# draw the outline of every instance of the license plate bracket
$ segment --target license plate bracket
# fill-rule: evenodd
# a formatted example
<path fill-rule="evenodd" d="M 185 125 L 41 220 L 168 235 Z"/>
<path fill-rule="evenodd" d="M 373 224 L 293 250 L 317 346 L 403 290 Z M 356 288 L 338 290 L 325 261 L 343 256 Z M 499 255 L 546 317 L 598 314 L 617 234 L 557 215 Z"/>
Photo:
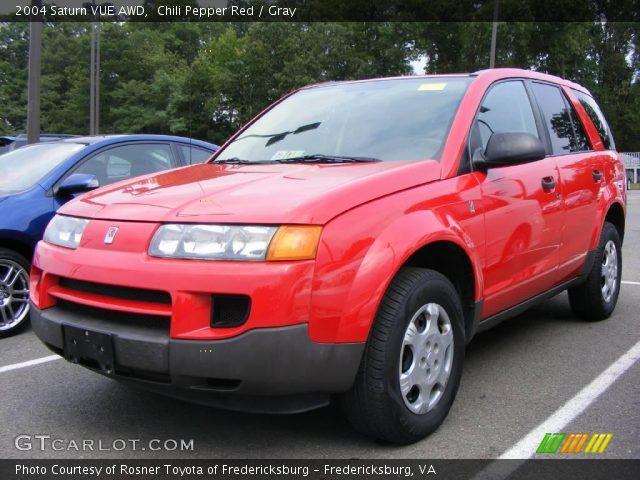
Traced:
<path fill-rule="evenodd" d="M 76 363 L 100 370 L 107 374 L 113 374 L 115 363 L 115 359 L 112 336 L 109 334 L 90 330 L 69 325 L 63 325 L 64 341 L 64 355 L 67 360 Z"/>

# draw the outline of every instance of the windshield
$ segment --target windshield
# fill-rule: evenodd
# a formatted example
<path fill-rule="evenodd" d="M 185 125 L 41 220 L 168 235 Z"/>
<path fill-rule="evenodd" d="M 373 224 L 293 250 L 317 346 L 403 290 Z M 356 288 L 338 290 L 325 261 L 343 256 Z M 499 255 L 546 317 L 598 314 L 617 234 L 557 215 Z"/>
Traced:
<path fill-rule="evenodd" d="M 391 161 L 402 160 L 439 159 L 451 123 L 461 99 L 472 77 L 448 77 L 426 78 L 422 77 L 338 84 L 303 89 L 284 100 L 260 118 L 231 143 L 216 157 L 216 161 L 245 162 L 312 160 L 319 155 L 334 157 Z"/>
<path fill-rule="evenodd" d="M 69 143 L 48 143 L 46 144 L 37 144 L 25 146 L 0 156 L 0 193 L 13 193 L 23 191 L 32 187 L 50 172 L 73 154 L 84 148 L 83 144 Z"/>

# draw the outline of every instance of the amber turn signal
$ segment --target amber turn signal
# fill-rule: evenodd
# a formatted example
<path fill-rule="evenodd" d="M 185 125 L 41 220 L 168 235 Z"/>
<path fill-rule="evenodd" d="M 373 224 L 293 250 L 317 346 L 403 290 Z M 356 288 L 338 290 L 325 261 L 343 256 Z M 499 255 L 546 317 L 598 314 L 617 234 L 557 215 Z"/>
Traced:
<path fill-rule="evenodd" d="M 318 245 L 322 229 L 322 226 L 304 225 L 287 225 L 279 227 L 270 243 L 266 258 L 267 261 L 285 261 L 314 259 L 316 255 Z"/>

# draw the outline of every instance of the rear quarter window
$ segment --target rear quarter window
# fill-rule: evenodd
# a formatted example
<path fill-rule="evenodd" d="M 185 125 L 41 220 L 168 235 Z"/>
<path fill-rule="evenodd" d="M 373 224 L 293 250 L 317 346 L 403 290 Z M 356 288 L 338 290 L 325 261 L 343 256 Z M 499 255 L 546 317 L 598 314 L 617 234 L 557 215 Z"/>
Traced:
<path fill-rule="evenodd" d="M 585 151 L 590 149 L 586 136 L 583 130 L 582 125 L 575 121 L 576 117 L 560 88 L 554 85 L 537 82 L 532 82 L 532 88 L 538 104 L 540 106 L 551 142 L 552 152 L 555 155 L 580 151 Z"/>
<path fill-rule="evenodd" d="M 579 101 L 585 109 L 590 119 L 593 123 L 604 145 L 607 150 L 615 150 L 615 144 L 610 129 L 602 112 L 595 100 L 589 95 L 577 90 L 572 89 Z"/>
<path fill-rule="evenodd" d="M 182 154 L 185 161 L 187 165 L 203 163 L 210 158 L 213 152 L 199 148 L 188 145 L 180 145 L 179 143 L 178 147 Z"/>

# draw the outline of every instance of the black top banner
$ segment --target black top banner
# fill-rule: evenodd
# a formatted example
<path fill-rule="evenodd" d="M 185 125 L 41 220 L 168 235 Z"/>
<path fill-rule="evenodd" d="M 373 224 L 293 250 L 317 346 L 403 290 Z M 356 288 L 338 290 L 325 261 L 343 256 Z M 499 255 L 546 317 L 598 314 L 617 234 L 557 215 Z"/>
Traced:
<path fill-rule="evenodd" d="M 14 0 L 0 5 L 0 21 L 22 22 L 35 21 L 57 22 L 68 21 L 77 21 L 206 22 L 280 21 L 297 22 L 488 22 L 496 20 L 503 22 L 576 22 L 584 21 L 640 22 L 640 0 L 228 0 L 94 0 L 90 1 L 74 0 L 45 1 L 41 0 Z"/>

